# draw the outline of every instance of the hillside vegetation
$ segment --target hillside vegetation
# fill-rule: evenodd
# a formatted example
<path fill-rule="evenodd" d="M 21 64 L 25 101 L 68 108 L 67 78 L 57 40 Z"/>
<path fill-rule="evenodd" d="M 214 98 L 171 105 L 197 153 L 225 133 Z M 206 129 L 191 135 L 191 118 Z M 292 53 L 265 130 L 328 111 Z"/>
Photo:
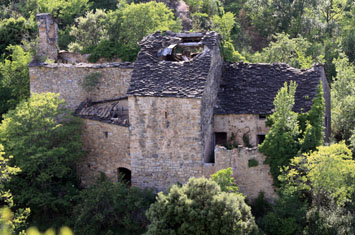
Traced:
<path fill-rule="evenodd" d="M 39 234 L 49 228 L 46 234 L 55 234 L 55 228 L 63 235 L 75 234 L 268 234 L 272 235 L 303 234 L 355 234 L 355 5 L 352 0 L 187 0 L 189 21 L 175 17 L 176 0 L 157 1 L 131 0 L 2 0 L 0 4 L 0 197 L 1 204 L 0 234 L 26 234 L 26 228 L 33 226 L 38 227 L 27 230 L 27 234 Z M 222 37 L 221 49 L 225 60 L 231 62 L 269 63 L 282 62 L 300 69 L 307 69 L 317 62 L 323 64 L 331 89 L 332 115 L 332 134 L 330 143 L 323 143 L 323 104 L 321 84 L 311 110 L 307 113 L 297 114 L 292 111 L 296 83 L 286 84 L 279 91 L 274 100 L 275 112 L 269 116 L 267 122 L 271 129 L 260 149 L 266 156 L 275 183 L 278 187 L 279 200 L 271 204 L 265 201 L 262 194 L 249 205 L 234 183 L 231 169 L 221 170 L 209 179 L 191 178 L 186 185 L 174 185 L 168 192 L 155 194 L 150 190 L 143 190 L 128 186 L 125 182 L 111 183 L 103 174 L 93 187 L 82 189 L 76 173 L 76 165 L 84 154 L 80 138 L 82 122 L 63 108 L 64 101 L 56 94 L 51 93 L 30 95 L 28 64 L 36 55 L 38 29 L 34 17 L 39 13 L 50 13 L 59 24 L 59 49 L 89 55 L 89 62 L 96 62 L 103 58 L 108 61 L 134 61 L 139 51 L 139 43 L 142 38 L 157 31 L 182 31 L 183 26 L 192 31 L 217 31 Z"/>

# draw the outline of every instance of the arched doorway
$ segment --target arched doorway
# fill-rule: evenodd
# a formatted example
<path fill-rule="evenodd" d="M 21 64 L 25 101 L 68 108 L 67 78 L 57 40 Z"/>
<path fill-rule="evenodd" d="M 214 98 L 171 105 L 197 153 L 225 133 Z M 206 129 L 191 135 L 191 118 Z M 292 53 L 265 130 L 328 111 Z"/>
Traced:
<path fill-rule="evenodd" d="M 126 168 L 120 167 L 120 169 L 119 167 L 117 171 L 118 173 L 118 181 L 122 180 L 128 184 L 129 185 L 131 185 L 131 170 L 130 170 Z"/>

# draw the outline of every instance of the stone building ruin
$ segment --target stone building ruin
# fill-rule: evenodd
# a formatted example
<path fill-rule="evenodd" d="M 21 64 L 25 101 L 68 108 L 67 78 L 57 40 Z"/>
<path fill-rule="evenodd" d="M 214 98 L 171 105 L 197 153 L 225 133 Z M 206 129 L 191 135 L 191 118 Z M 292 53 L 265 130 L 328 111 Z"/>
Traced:
<path fill-rule="evenodd" d="M 114 180 L 118 180 L 120 172 L 136 187 L 153 187 L 159 190 L 165 190 L 174 183 L 184 183 L 191 177 L 207 177 L 221 169 L 231 167 L 240 191 L 247 195 L 248 199 L 255 199 L 262 190 L 268 200 L 272 200 L 276 197 L 268 165 L 263 164 L 265 158 L 257 149 L 257 145 L 262 142 L 269 129 L 265 126 L 266 116 L 273 112 L 273 98 L 286 81 L 296 81 L 298 85 L 295 100 L 295 112 L 309 111 L 318 86 L 322 80 L 326 104 L 325 119 L 325 135 L 329 139 L 330 129 L 330 92 L 323 67 L 318 64 L 307 70 L 299 70 L 284 64 L 264 64 L 230 63 L 224 62 L 220 50 L 220 37 L 216 32 L 198 33 L 187 33 L 159 32 L 146 37 L 140 42 L 141 49 L 135 63 L 103 63 L 99 64 L 77 63 L 67 58 L 68 63 L 61 59 L 61 53 L 55 54 L 51 29 L 56 35 L 57 26 L 51 26 L 53 21 L 48 13 L 38 16 L 40 36 L 40 51 L 57 63 L 45 63 L 34 61 L 29 64 L 31 93 L 52 92 L 59 93 L 67 102 L 67 106 L 83 119 L 83 142 L 88 154 L 78 167 L 83 185 L 91 185 L 102 172 Z M 101 74 L 98 82 L 89 90 L 83 88 L 82 83 L 92 73 Z M 256 162 L 256 166 L 249 167 L 250 161 Z M 228 144 L 235 148 L 227 149 Z M 69 57 L 68 53 L 62 53 Z"/>

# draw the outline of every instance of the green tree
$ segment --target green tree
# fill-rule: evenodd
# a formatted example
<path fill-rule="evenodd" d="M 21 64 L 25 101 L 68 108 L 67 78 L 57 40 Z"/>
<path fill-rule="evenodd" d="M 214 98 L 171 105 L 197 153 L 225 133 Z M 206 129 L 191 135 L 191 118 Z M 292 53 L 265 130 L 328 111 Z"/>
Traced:
<path fill-rule="evenodd" d="M 231 38 L 231 31 L 235 25 L 236 23 L 234 14 L 230 12 L 227 12 L 221 16 L 215 15 L 212 18 L 212 30 L 216 31 L 217 32 L 222 36 L 223 40 L 230 40 Z"/>
<path fill-rule="evenodd" d="M 311 49 L 311 44 L 307 40 L 302 37 L 294 38 L 291 39 L 288 34 L 283 33 L 274 35 L 274 42 L 271 42 L 269 46 L 263 49 L 261 53 L 256 53 L 253 57 L 253 62 L 259 63 L 261 62 L 272 63 L 277 62 L 286 63 L 294 67 L 303 69 L 307 69 L 311 67 L 313 63 L 318 61 L 322 61 L 321 57 L 317 58 L 310 53 Z"/>
<path fill-rule="evenodd" d="M 8 109 L 15 108 L 20 101 L 25 99 L 29 97 L 30 93 L 29 71 L 27 65 L 30 61 L 32 57 L 31 53 L 25 51 L 21 46 L 18 45 L 14 46 L 10 46 L 7 48 L 11 53 L 3 63 L 0 63 L 0 72 L 1 76 L 0 81 L 0 87 L 9 95 L 4 97 L 0 100 L 3 106 L 2 112 L 0 115 L 6 112 Z"/>
<path fill-rule="evenodd" d="M 136 4 L 132 3 L 128 5 L 125 5 L 117 12 L 120 16 L 119 29 L 119 33 L 118 37 L 121 44 L 132 44 L 136 45 L 141 39 L 151 33 L 158 31 L 167 31 L 165 30 L 180 31 L 182 28 L 180 21 L 176 21 L 173 12 L 169 9 L 168 9 L 164 3 L 159 3 L 152 1 L 152 2 Z M 116 27 L 113 24 L 112 27 Z"/>
<path fill-rule="evenodd" d="M 173 185 L 167 195 L 161 192 L 157 195 L 157 201 L 153 203 L 147 212 L 147 216 L 151 223 L 148 227 L 147 234 L 254 234 L 258 231 L 249 207 L 244 201 L 244 197 L 238 194 L 222 192 L 218 184 L 210 180 L 203 178 L 190 178 L 186 185 L 181 186 Z"/>
<path fill-rule="evenodd" d="M 78 52 L 84 49 L 84 48 L 96 46 L 100 41 L 108 38 L 106 26 L 106 20 L 107 14 L 102 10 L 98 8 L 95 12 L 91 11 L 86 13 L 85 17 L 80 17 L 75 20 L 76 24 L 71 27 L 70 35 L 75 38 L 75 42 L 69 43 L 69 50 L 71 51 Z"/>
<path fill-rule="evenodd" d="M 51 15 L 59 20 L 59 25 L 62 26 L 66 26 L 72 24 L 75 18 L 79 17 L 84 15 L 86 11 L 88 11 L 91 5 L 88 0 L 53 0 L 49 1 L 45 0 L 36 0 L 35 6 L 36 4 L 37 8 L 37 12 L 44 13 L 50 13 Z"/>
<path fill-rule="evenodd" d="M 33 35 L 35 31 L 35 27 L 34 21 L 28 20 L 22 17 L 16 18 L 18 19 L 12 18 L 4 19 L 0 21 L 0 56 L 1 56 L 5 53 L 7 56 L 11 51 L 5 50 L 7 49 L 9 45 L 15 45 L 20 44 L 22 40 L 26 39 L 30 39 Z"/>
<path fill-rule="evenodd" d="M 286 182 L 286 189 L 292 192 L 299 191 L 305 193 L 309 192 L 312 199 L 312 204 L 319 208 L 323 203 L 328 203 L 330 199 L 334 200 L 337 204 L 342 206 L 350 201 L 355 192 L 355 188 L 353 186 L 353 182 L 355 182 L 355 162 L 352 158 L 351 152 L 344 143 L 334 144 L 328 146 L 319 146 L 316 151 L 304 154 L 291 160 L 290 166 L 284 169 L 285 174 L 281 175 L 281 180 Z"/>
<path fill-rule="evenodd" d="M 211 175 L 211 180 L 215 182 L 221 187 L 221 191 L 224 192 L 229 192 L 238 193 L 239 188 L 238 187 L 235 182 L 235 180 L 232 175 L 232 168 L 228 168 L 226 169 L 220 170 L 217 172 Z"/>
<path fill-rule="evenodd" d="M 299 147 L 298 137 L 300 132 L 297 120 L 297 113 L 293 112 L 292 109 L 294 105 L 294 96 L 296 91 L 297 83 L 291 81 L 288 88 L 286 81 L 284 86 L 280 89 L 275 98 L 274 101 L 275 112 L 268 117 L 268 121 L 272 123 L 270 130 L 266 136 L 264 142 L 259 146 L 259 150 L 266 155 L 266 159 L 265 163 L 269 163 L 271 173 L 274 179 L 275 184 L 278 185 L 278 181 L 277 178 L 280 172 L 280 166 L 286 166 L 289 162 L 289 160 L 297 154 Z"/>
<path fill-rule="evenodd" d="M 75 233 L 80 234 L 94 235 L 97 234 L 140 234 L 145 231 L 148 222 L 144 214 L 154 200 L 155 194 L 150 190 L 141 190 L 137 188 L 129 186 L 122 182 L 118 182 L 114 183 L 104 178 L 99 180 L 98 180 L 96 184 L 82 191 L 80 195 L 80 203 L 76 206 L 74 211 L 75 219 L 75 224 L 74 229 Z"/>
<path fill-rule="evenodd" d="M 300 139 L 300 153 L 308 152 L 316 150 L 317 147 L 323 144 L 324 140 L 324 119 L 325 103 L 323 95 L 323 90 L 322 83 L 321 81 L 317 89 L 317 93 L 315 97 L 312 102 L 313 102 L 311 108 L 309 112 L 305 114 L 307 119 L 304 124 L 300 123 L 300 126 L 305 126 L 305 129 L 301 135 L 303 139 Z"/>
<path fill-rule="evenodd" d="M 326 146 L 319 146 L 316 151 L 304 154 L 291 160 L 290 166 L 283 169 L 283 174 L 279 177 L 284 183 L 282 191 L 290 195 L 301 195 L 301 197 L 308 200 L 309 208 L 307 214 L 307 226 L 304 230 L 309 234 L 352 234 L 355 230 L 355 218 L 352 212 L 354 207 L 355 189 L 353 184 L 355 181 L 355 161 L 353 160 L 351 151 L 343 143 Z"/>
<path fill-rule="evenodd" d="M 30 212 L 30 208 L 23 209 L 19 209 L 13 213 L 11 210 L 15 205 L 13 200 L 13 196 L 10 190 L 5 190 L 5 183 L 9 182 L 12 176 L 17 174 L 22 171 L 17 167 L 13 167 L 9 165 L 9 161 L 13 158 L 12 156 L 4 157 L 5 153 L 3 151 L 4 147 L 0 144 L 0 170 L 1 174 L 0 175 L 0 203 L 4 207 L 0 209 L 1 220 L 0 218 L 0 234 L 3 234 L 7 232 L 9 233 L 17 231 L 18 233 L 22 229 L 26 222 L 26 220 Z"/>
<path fill-rule="evenodd" d="M 5 186 L 14 193 L 14 202 L 20 207 L 30 207 L 31 211 L 31 222 L 38 225 L 45 225 L 46 228 L 52 226 L 45 223 L 57 223 L 57 225 L 65 222 L 69 217 L 75 198 L 78 194 L 77 179 L 75 172 L 77 162 L 83 153 L 80 135 L 80 124 L 79 119 L 75 118 L 68 114 L 64 107 L 64 100 L 60 99 L 58 95 L 51 93 L 46 93 L 42 94 L 32 94 L 28 100 L 21 101 L 17 107 L 6 114 L 0 128 L 0 140 L 3 144 L 7 154 L 14 156 L 9 163 L 19 167 L 22 171 L 11 178 L 10 182 Z"/>
<path fill-rule="evenodd" d="M 342 56 L 334 61 L 336 66 L 337 75 L 333 84 L 331 92 L 332 108 L 332 133 L 336 140 L 345 140 L 347 144 L 350 144 L 350 139 L 352 135 L 355 130 L 355 66 L 351 63 L 345 55 L 340 55 Z"/>

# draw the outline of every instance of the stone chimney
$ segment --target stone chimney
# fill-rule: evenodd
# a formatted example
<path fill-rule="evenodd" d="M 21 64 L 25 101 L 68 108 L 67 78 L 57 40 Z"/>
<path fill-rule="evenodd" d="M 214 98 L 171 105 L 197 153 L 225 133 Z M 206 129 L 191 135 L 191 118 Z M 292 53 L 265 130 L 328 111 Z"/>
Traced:
<path fill-rule="evenodd" d="M 56 61 L 58 56 L 58 50 L 57 46 L 58 36 L 58 25 L 49 13 L 40 13 L 42 14 L 37 14 L 36 18 L 38 26 L 39 34 L 39 39 L 37 56 L 42 60 L 50 59 L 51 60 Z"/>

